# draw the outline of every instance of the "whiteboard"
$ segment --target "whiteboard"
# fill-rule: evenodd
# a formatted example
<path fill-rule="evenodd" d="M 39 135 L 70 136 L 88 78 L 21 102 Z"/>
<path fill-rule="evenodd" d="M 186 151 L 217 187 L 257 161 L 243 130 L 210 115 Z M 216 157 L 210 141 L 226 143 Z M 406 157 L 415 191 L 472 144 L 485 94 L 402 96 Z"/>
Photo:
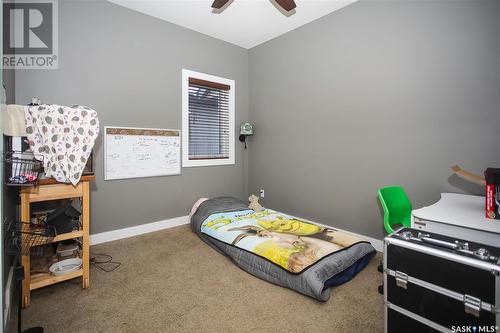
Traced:
<path fill-rule="evenodd" d="M 108 180 L 175 175 L 179 175 L 181 172 L 180 130 L 138 128 L 116 127 L 105 127 L 104 157 L 104 179 Z"/>

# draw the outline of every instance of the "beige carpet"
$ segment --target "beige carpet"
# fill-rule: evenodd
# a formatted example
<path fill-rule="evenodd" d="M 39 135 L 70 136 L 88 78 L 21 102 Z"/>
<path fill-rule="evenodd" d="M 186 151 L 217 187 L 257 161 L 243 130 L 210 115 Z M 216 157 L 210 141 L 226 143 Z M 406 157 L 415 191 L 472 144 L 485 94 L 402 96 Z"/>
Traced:
<path fill-rule="evenodd" d="M 110 254 L 117 260 L 122 262 L 122 266 L 108 274 L 92 266 L 90 290 L 82 290 L 79 279 L 36 290 L 32 294 L 32 305 L 23 311 L 23 327 L 42 326 L 49 332 L 331 332 L 383 332 L 383 300 L 376 290 L 383 277 L 376 269 L 379 261 L 379 255 L 359 274 L 351 281 L 334 289 L 329 302 L 321 303 L 290 290 L 260 280 L 239 269 L 226 258 L 201 241 L 186 225 L 166 230 L 91 247 L 92 251 Z"/>

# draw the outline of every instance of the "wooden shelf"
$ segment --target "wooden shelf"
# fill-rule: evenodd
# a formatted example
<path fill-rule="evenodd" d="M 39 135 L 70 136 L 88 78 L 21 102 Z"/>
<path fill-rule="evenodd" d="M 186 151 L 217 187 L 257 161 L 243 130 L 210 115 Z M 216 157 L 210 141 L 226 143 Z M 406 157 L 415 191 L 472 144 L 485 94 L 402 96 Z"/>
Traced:
<path fill-rule="evenodd" d="M 65 184 L 59 182 L 53 178 L 41 178 L 38 183 L 38 185 L 42 185 L 61 184 Z M 81 176 L 80 181 L 80 182 L 89 181 L 94 181 L 95 179 L 95 175 L 84 175 L 86 176 Z"/>
<path fill-rule="evenodd" d="M 30 291 L 63 281 L 78 277 L 82 277 L 82 288 L 89 288 L 90 284 L 89 232 L 90 216 L 90 181 L 95 179 L 95 176 L 83 176 L 80 182 L 75 186 L 70 184 L 58 183 L 53 179 L 40 180 L 38 186 L 34 187 L 27 187 L 20 190 L 21 206 L 21 221 L 29 222 L 31 219 L 30 208 L 30 204 L 34 202 L 62 199 L 82 198 L 82 229 L 75 231 L 58 235 L 51 240 L 51 243 L 76 238 L 82 237 L 82 267 L 80 270 L 63 275 L 57 276 L 47 273 L 31 275 L 30 268 L 30 255 L 22 255 L 22 263 L 24 267 L 24 279 L 22 282 L 22 306 L 24 308 L 30 305 Z"/>
<path fill-rule="evenodd" d="M 50 243 L 62 241 L 70 239 L 78 238 L 83 236 L 83 230 L 77 230 L 79 231 L 75 231 L 58 235 L 52 239 L 52 241 L 47 243 Z"/>
<path fill-rule="evenodd" d="M 30 203 L 37 202 L 64 199 L 78 198 L 83 196 L 83 183 L 79 183 L 75 186 L 66 184 L 58 184 L 46 185 L 34 187 L 26 187 L 20 190 L 20 194 L 26 194 Z"/>
<path fill-rule="evenodd" d="M 79 277 L 83 275 L 83 269 L 79 269 L 79 270 L 62 275 L 57 276 L 49 273 L 36 274 L 31 276 L 30 286 L 30 290 L 33 290 L 57 283 Z"/>

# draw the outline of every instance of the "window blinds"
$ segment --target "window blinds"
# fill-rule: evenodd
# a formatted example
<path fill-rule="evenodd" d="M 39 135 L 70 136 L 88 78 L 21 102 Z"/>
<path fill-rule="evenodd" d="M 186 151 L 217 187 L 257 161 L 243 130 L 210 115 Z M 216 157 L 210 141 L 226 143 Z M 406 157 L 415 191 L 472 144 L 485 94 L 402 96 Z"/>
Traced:
<path fill-rule="evenodd" d="M 230 86 L 228 85 L 203 80 L 189 77 L 189 84 L 188 106 L 189 110 L 189 139 L 188 156 L 189 160 L 210 159 L 229 159 L 229 94 Z"/>

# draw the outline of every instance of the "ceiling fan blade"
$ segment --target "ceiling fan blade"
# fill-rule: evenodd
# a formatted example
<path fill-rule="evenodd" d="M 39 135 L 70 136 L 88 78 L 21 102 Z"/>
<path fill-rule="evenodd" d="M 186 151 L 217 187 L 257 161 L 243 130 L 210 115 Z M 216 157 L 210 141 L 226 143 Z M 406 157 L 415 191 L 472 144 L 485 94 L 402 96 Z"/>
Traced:
<path fill-rule="evenodd" d="M 296 8 L 296 4 L 295 4 L 294 0 L 275 0 L 278 5 L 284 9 L 284 10 L 288 12 Z"/>
<path fill-rule="evenodd" d="M 212 5 L 211 7 L 216 9 L 220 9 L 230 1 L 228 0 L 215 0 Z"/>

